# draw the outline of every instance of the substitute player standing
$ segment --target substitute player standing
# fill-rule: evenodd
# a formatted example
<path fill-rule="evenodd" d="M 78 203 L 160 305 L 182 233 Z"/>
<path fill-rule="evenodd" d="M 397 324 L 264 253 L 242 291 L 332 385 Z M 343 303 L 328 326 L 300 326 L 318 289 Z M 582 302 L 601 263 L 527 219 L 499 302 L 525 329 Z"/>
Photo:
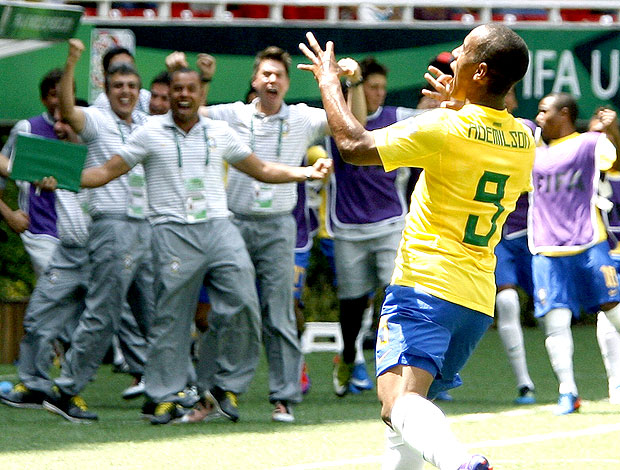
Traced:
<path fill-rule="evenodd" d="M 521 192 L 528 190 L 534 155 L 534 142 L 530 131 L 506 111 L 504 99 L 510 87 L 524 76 L 529 62 L 527 46 L 519 36 L 503 25 L 489 24 L 476 27 L 453 53 L 456 59 L 452 64 L 454 78 L 442 74 L 436 80 L 427 73 L 427 79 L 435 85 L 437 96 L 449 99 L 442 106 L 461 109 L 437 109 L 379 130 L 366 131 L 347 109 L 338 81 L 332 41 L 323 52 L 312 34 L 307 35 L 311 49 L 301 43 L 300 47 L 313 64 L 298 66 L 314 73 L 319 85 L 332 133 L 345 161 L 361 165 L 383 165 L 388 171 L 401 166 L 421 166 L 424 170 L 414 191 L 391 283 L 387 289 L 380 322 L 377 345 L 378 394 L 382 404 L 382 417 L 388 426 L 388 450 L 383 468 L 423 469 L 425 460 L 442 469 L 487 470 L 490 466 L 486 458 L 468 453 L 451 432 L 445 416 L 430 400 L 439 391 L 457 386 L 461 382 L 457 374 L 492 321 L 495 294 L 493 250 L 500 238 L 502 225 Z"/>
<path fill-rule="evenodd" d="M 580 401 L 573 371 L 573 340 L 570 328 L 572 317 L 579 315 L 581 310 L 593 313 L 602 310 L 611 324 L 620 332 L 620 296 L 616 267 L 610 256 L 606 230 L 596 204 L 600 172 L 619 168 L 615 147 L 604 134 L 597 132 L 577 133 L 575 126 L 578 110 L 575 98 L 565 93 L 553 93 L 540 100 L 536 121 L 542 130 L 542 136 L 550 145 L 537 148 L 536 162 L 532 175 L 534 189 L 530 200 L 529 225 L 529 246 L 534 255 L 532 267 L 534 276 L 535 317 L 542 317 L 546 337 L 545 344 L 552 367 L 559 383 L 559 398 L 555 414 L 568 414 L 579 410 Z"/>

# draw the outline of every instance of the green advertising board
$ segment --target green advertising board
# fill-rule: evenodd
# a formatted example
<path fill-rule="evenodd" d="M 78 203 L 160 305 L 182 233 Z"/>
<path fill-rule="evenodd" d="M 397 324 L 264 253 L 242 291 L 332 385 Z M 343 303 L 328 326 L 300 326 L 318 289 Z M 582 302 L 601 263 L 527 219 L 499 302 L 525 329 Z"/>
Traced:
<path fill-rule="evenodd" d="M 83 13 L 83 8 L 78 6 L 69 6 L 45 3 L 39 4 L 35 3 L 0 1 L 0 38 L 19 39 L 62 40 L 72 37 L 78 28 L 80 19 Z"/>
<path fill-rule="evenodd" d="M 396 24 L 362 25 L 349 24 L 334 26 L 329 24 L 291 25 L 219 23 L 215 22 L 189 23 L 149 21 L 126 23 L 121 20 L 112 22 L 82 23 L 75 35 L 88 45 L 94 28 L 126 28 L 134 33 L 136 61 L 144 87 L 148 88 L 151 79 L 165 68 L 164 62 L 166 55 L 175 50 L 186 51 L 190 65 L 194 65 L 199 52 L 209 52 L 217 58 L 217 72 L 210 88 L 209 103 L 221 103 L 243 99 L 250 82 L 254 53 L 268 45 L 278 45 L 289 51 L 293 57 L 290 88 L 286 101 L 320 104 L 318 88 L 311 74 L 296 69 L 296 65 L 306 60 L 297 48 L 311 28 L 321 44 L 333 39 L 337 57 L 352 57 L 359 60 L 371 55 L 389 68 L 387 104 L 415 107 L 424 82 L 423 75 L 430 60 L 442 51 L 450 51 L 460 43 L 472 27 L 460 24 L 430 27 L 428 23 L 409 25 Z M 581 118 L 586 118 L 599 104 L 608 103 L 620 109 L 620 28 L 616 25 L 605 26 L 576 24 L 527 26 L 519 24 L 514 27 L 530 47 L 531 61 L 527 75 L 517 88 L 520 116 L 531 118 L 535 116 L 538 101 L 546 94 L 555 91 L 570 92 L 578 98 Z M 0 121 L 25 118 L 41 112 L 42 108 L 38 96 L 38 82 L 50 68 L 63 66 L 68 49 L 66 43 L 54 43 L 42 49 L 4 57 L 0 54 L 0 82 L 3 92 L 0 96 Z M 76 67 L 77 97 L 88 99 L 89 73 L 92 66 L 87 59 L 91 53 L 88 49 Z"/>

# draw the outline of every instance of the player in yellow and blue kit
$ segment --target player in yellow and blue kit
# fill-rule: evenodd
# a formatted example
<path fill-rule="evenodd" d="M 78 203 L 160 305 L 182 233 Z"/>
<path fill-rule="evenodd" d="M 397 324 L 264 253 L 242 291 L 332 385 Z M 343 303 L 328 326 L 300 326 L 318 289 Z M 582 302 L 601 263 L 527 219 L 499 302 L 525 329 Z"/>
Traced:
<path fill-rule="evenodd" d="M 609 402 L 620 406 L 620 334 L 609 320 L 604 312 L 598 312 L 597 317 L 597 338 L 607 375 L 608 380 Z M 605 181 L 607 185 L 607 191 L 598 192 L 612 202 L 613 206 L 608 210 L 607 215 L 608 230 L 613 236 L 608 239 L 611 248 L 610 255 L 616 266 L 616 270 L 620 269 L 620 246 L 613 242 L 620 239 L 620 171 L 609 170 L 605 174 Z M 596 110 L 590 120 L 588 128 L 589 132 L 604 132 L 617 151 L 620 147 L 620 128 L 618 124 L 617 113 L 607 105 Z"/>
<path fill-rule="evenodd" d="M 348 110 L 340 89 L 332 41 L 323 52 L 312 34 L 307 35 L 310 47 L 299 45 L 312 64 L 298 66 L 314 73 L 319 85 L 332 134 L 345 161 L 359 165 L 383 165 L 386 171 L 403 166 L 418 166 L 424 169 L 414 191 L 391 282 L 383 305 L 377 344 L 377 387 L 382 406 L 381 416 L 387 425 L 388 447 L 383 468 L 422 470 L 425 460 L 444 470 L 487 470 L 491 468 L 485 457 L 469 454 L 452 433 L 443 412 L 426 398 L 459 384 L 458 373 L 492 321 L 495 294 L 493 250 L 500 238 L 503 222 L 513 209 L 520 193 L 529 189 L 535 148 L 531 132 L 505 110 L 504 98 L 510 87 L 524 76 L 529 62 L 527 46 L 519 36 L 503 25 L 489 24 L 474 29 L 454 51 L 453 78 L 442 74 L 436 79 L 427 73 L 427 78 L 436 88 L 438 97 L 446 98 L 443 107 L 371 132 L 364 130 Z"/>

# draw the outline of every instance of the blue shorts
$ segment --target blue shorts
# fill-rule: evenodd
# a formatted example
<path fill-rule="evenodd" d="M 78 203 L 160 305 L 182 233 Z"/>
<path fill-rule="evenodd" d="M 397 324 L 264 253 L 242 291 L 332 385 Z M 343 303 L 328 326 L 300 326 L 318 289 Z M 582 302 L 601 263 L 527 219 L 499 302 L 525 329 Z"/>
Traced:
<path fill-rule="evenodd" d="M 306 280 L 306 276 L 309 264 L 310 256 L 310 250 L 295 253 L 294 280 L 294 299 L 301 300 Z"/>
<path fill-rule="evenodd" d="M 428 394 L 428 398 L 434 398 L 439 392 L 457 387 L 462 384 L 458 373 L 462 369 L 485 332 L 493 322 L 493 318 L 482 313 L 438 298 L 410 287 L 391 285 L 387 288 L 378 330 L 376 353 L 376 375 L 378 376 L 396 365 L 413 366 L 427 371 L 435 377 Z"/>
<path fill-rule="evenodd" d="M 198 302 L 207 304 L 210 303 L 210 302 L 207 290 L 205 286 L 203 284 L 200 289 L 199 300 Z"/>
<path fill-rule="evenodd" d="M 335 287 L 337 283 L 336 274 L 335 262 L 334 249 L 334 240 L 330 238 L 319 238 L 319 246 L 322 253 L 325 257 L 332 272 L 334 281 L 333 283 Z"/>
<path fill-rule="evenodd" d="M 533 293 L 532 255 L 528 247 L 527 235 L 512 239 L 502 239 L 496 247 L 495 252 L 497 259 L 497 264 L 495 272 L 496 286 L 500 287 L 508 285 L 519 285 L 531 297 Z"/>
<path fill-rule="evenodd" d="M 570 256 L 550 257 L 536 254 L 533 258 L 533 266 L 535 297 L 535 317 L 542 317 L 552 309 L 561 308 L 567 308 L 571 310 L 574 316 L 578 317 L 581 310 L 591 313 L 598 311 L 600 306 L 607 303 L 620 301 L 620 297 L 616 264 L 610 256 L 607 241 L 596 245 L 579 254 Z"/>

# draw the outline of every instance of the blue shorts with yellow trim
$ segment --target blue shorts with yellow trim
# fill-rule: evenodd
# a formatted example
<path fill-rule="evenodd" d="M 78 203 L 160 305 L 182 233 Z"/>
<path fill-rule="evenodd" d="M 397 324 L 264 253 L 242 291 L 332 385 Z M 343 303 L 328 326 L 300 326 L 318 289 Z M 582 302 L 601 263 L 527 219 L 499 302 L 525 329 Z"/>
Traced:
<path fill-rule="evenodd" d="M 485 332 L 493 322 L 493 318 L 480 312 L 443 300 L 411 287 L 391 285 L 387 288 L 378 330 L 376 353 L 376 375 L 379 376 L 394 366 L 401 365 L 413 366 L 427 371 L 435 377 L 428 394 L 428 398 L 434 398 L 439 392 L 457 387 L 462 384 L 458 373 L 462 369 Z"/>
<path fill-rule="evenodd" d="M 609 253 L 609 244 L 605 241 L 594 246 L 576 255 L 552 257 L 537 254 L 533 258 L 535 317 L 542 317 L 552 309 L 561 308 L 567 308 L 571 310 L 574 316 L 578 317 L 581 310 L 594 314 L 602 304 L 620 301 L 618 278 L 616 266 Z"/>
<path fill-rule="evenodd" d="M 300 301 L 303 293 L 303 289 L 305 285 L 307 272 L 309 266 L 310 254 L 311 254 L 310 250 L 300 252 L 296 252 L 295 255 L 294 278 L 294 290 L 293 292 L 295 300 L 296 299 Z"/>

